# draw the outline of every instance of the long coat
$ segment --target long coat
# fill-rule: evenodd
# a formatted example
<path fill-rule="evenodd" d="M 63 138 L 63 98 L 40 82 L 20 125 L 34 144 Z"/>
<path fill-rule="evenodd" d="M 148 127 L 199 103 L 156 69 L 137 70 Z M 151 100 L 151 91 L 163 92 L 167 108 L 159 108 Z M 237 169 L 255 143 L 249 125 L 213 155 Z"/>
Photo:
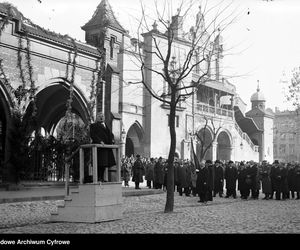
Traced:
<path fill-rule="evenodd" d="M 300 192 L 300 167 L 297 167 L 295 171 L 295 183 L 296 181 L 295 190 L 296 192 Z"/>
<path fill-rule="evenodd" d="M 217 192 L 223 191 L 224 185 L 224 171 L 223 167 L 219 165 L 218 167 L 215 167 L 214 184 L 214 191 Z"/>
<path fill-rule="evenodd" d="M 242 168 L 244 169 L 239 169 L 238 172 L 238 190 L 242 191 L 242 192 L 246 190 L 247 189 L 247 185 L 245 181 L 246 179 L 246 168 Z"/>
<path fill-rule="evenodd" d="M 271 170 L 271 166 L 269 165 L 263 165 L 261 169 L 260 176 L 260 177 L 262 184 L 262 192 L 265 194 L 270 194 L 272 191 L 271 180 L 270 176 Z"/>
<path fill-rule="evenodd" d="M 133 178 L 132 176 L 132 181 L 134 182 L 138 182 L 142 183 L 143 182 L 143 178 L 144 168 L 142 161 L 140 159 L 136 159 L 136 160 L 133 165 L 132 170 Z"/>
<path fill-rule="evenodd" d="M 97 122 L 90 125 L 90 135 L 93 144 L 99 144 L 102 142 L 105 144 L 110 145 L 114 143 L 114 135 L 106 125 L 105 126 L 99 122 Z M 115 159 L 114 156 L 112 149 L 102 148 L 98 148 L 97 153 L 97 160 L 98 168 L 105 168 L 110 167 L 116 165 Z"/>
<path fill-rule="evenodd" d="M 145 179 L 148 181 L 153 181 L 154 179 L 154 163 L 152 162 L 148 162 L 145 167 Z"/>
<path fill-rule="evenodd" d="M 162 163 L 158 161 L 154 166 L 154 182 L 158 184 L 163 184 L 164 182 L 164 170 L 163 165 Z"/>
<path fill-rule="evenodd" d="M 181 165 L 177 168 L 177 171 L 178 183 L 181 188 L 185 188 L 188 187 L 187 178 L 187 165 L 185 164 Z"/>
<path fill-rule="evenodd" d="M 294 191 L 296 188 L 296 172 L 295 168 L 289 168 L 287 172 L 287 178 L 289 191 Z"/>
<path fill-rule="evenodd" d="M 208 191 L 208 187 L 209 171 L 207 166 L 203 167 L 205 168 L 200 168 L 197 176 L 196 187 L 196 192 L 199 194 L 204 193 Z"/>
<path fill-rule="evenodd" d="M 122 175 L 122 177 L 124 181 L 130 181 L 131 171 L 131 163 L 130 163 L 126 162 L 128 163 L 123 163 L 121 167 Z"/>
<path fill-rule="evenodd" d="M 225 169 L 225 175 L 226 185 L 226 189 L 233 190 L 237 189 L 236 188 L 237 174 L 238 176 L 237 169 L 236 167 L 231 167 L 227 166 Z"/>

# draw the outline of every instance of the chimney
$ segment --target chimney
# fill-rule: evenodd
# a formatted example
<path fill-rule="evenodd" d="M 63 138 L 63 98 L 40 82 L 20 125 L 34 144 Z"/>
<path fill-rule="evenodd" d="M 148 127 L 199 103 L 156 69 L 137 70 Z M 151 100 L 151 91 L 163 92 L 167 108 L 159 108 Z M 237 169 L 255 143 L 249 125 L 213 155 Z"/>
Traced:
<path fill-rule="evenodd" d="M 183 38 L 183 18 L 182 16 L 176 15 L 177 16 L 173 16 L 172 19 L 171 28 L 174 34 L 174 38 Z"/>

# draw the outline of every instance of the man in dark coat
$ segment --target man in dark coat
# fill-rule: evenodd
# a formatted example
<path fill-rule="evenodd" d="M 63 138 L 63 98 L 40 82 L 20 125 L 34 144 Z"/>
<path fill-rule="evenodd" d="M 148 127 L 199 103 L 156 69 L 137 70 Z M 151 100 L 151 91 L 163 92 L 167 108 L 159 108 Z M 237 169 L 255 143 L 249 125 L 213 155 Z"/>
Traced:
<path fill-rule="evenodd" d="M 265 195 L 264 199 L 268 200 L 270 198 L 272 191 L 271 180 L 270 176 L 271 170 L 271 166 L 266 162 L 268 161 L 264 161 L 263 160 L 260 174 L 260 178 L 262 183 L 262 193 L 266 194 Z"/>
<path fill-rule="evenodd" d="M 236 166 L 234 165 L 233 161 L 229 161 L 228 164 L 228 165 L 225 169 L 226 190 L 226 197 L 224 198 L 228 198 L 231 196 L 233 196 L 234 200 L 236 197 L 236 183 L 238 175 Z"/>
<path fill-rule="evenodd" d="M 204 163 L 200 163 L 200 168 L 197 177 L 196 185 L 196 189 L 200 199 L 198 202 L 205 203 L 207 202 L 208 198 L 208 186 L 209 172 L 208 168 Z"/>
<path fill-rule="evenodd" d="M 295 168 L 295 189 L 297 196 L 296 200 L 297 199 L 300 199 L 300 166 L 298 163 Z"/>
<path fill-rule="evenodd" d="M 186 193 L 188 185 L 187 180 L 187 163 L 186 165 L 183 161 L 182 164 L 179 165 L 177 169 L 178 185 L 178 192 L 181 197 L 184 191 L 187 196 L 189 195 Z"/>
<path fill-rule="evenodd" d="M 90 135 L 93 144 L 100 144 L 105 145 L 103 144 L 109 145 L 114 144 L 114 136 L 110 129 L 107 126 L 104 121 L 104 117 L 103 113 L 98 113 L 96 118 L 96 122 L 91 124 L 90 127 Z M 104 180 L 104 176 L 105 168 L 108 168 L 113 166 L 116 165 L 115 159 L 114 156 L 112 149 L 104 148 L 98 148 L 97 151 L 97 158 L 98 176 L 98 180 L 103 182 Z"/>
<path fill-rule="evenodd" d="M 159 158 L 155 165 L 154 166 L 154 183 L 155 189 L 162 189 L 162 187 L 164 180 L 163 161 L 162 157 L 159 157 Z"/>
<path fill-rule="evenodd" d="M 250 161 L 249 164 L 250 164 L 250 168 L 248 173 L 246 174 L 249 175 L 250 175 L 251 183 L 250 187 L 251 193 L 251 198 L 256 199 L 258 199 L 259 193 L 258 173 L 258 169 L 257 165 L 254 161 Z"/>
<path fill-rule="evenodd" d="M 288 190 L 289 191 L 288 194 L 287 198 L 290 198 L 290 193 L 293 200 L 295 197 L 295 188 L 296 184 L 295 173 L 296 173 L 295 168 L 295 164 L 293 163 L 289 163 L 288 165 L 287 174 Z"/>
<path fill-rule="evenodd" d="M 244 162 L 241 162 L 239 166 L 238 173 L 238 190 L 240 191 L 240 195 L 241 199 L 247 199 L 249 195 L 249 192 L 247 192 L 247 187 L 245 182 L 246 178 L 246 167 Z"/>
<path fill-rule="evenodd" d="M 214 171 L 214 167 L 211 160 L 206 160 L 206 161 L 205 165 L 206 164 L 208 168 L 208 189 L 207 193 L 208 197 L 208 201 L 213 201 L 213 197 L 214 183 L 214 177 L 215 173 Z"/>
<path fill-rule="evenodd" d="M 215 162 L 215 166 L 214 171 L 215 169 L 214 182 L 214 195 L 213 195 L 215 198 L 218 193 L 219 195 L 219 197 L 223 197 L 224 179 L 224 170 L 221 161 L 217 160 Z"/>
<path fill-rule="evenodd" d="M 273 199 L 274 192 L 276 192 L 276 183 L 277 185 L 276 177 L 276 173 L 274 172 L 277 172 L 279 167 L 279 161 L 277 160 L 275 160 L 272 165 L 271 168 L 270 172 L 271 186 L 272 191 L 271 192 L 270 199 Z"/>
<path fill-rule="evenodd" d="M 284 190 L 283 189 L 285 180 L 284 179 L 286 178 L 284 169 L 282 164 L 281 162 L 279 166 L 279 164 L 274 164 L 274 167 L 272 173 L 272 177 L 271 177 L 273 184 L 273 186 L 275 193 L 276 200 L 280 200 L 281 198 L 281 192 L 282 194 Z M 282 198 L 285 198 L 283 194 Z"/>
<path fill-rule="evenodd" d="M 143 181 L 144 165 L 141 159 L 140 155 L 136 155 L 136 159 L 133 165 L 132 170 L 132 176 L 133 174 L 132 180 L 135 184 L 135 189 L 142 189 L 139 187 L 139 183 L 142 183 Z"/>

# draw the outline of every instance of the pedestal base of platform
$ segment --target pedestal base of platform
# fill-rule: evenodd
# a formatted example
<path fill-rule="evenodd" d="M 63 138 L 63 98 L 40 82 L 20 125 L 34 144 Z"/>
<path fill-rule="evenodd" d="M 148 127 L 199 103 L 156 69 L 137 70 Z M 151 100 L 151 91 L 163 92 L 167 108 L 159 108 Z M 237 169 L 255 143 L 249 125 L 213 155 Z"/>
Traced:
<path fill-rule="evenodd" d="M 83 222 L 92 223 L 115 220 L 121 219 L 123 211 L 122 206 L 122 182 L 108 182 L 106 183 L 96 183 L 80 184 L 77 192 L 72 192 L 70 197 L 67 199 L 65 199 L 65 203 L 63 206 L 59 206 L 57 213 L 51 213 L 51 221 L 56 222 L 62 221 L 69 222 Z"/>

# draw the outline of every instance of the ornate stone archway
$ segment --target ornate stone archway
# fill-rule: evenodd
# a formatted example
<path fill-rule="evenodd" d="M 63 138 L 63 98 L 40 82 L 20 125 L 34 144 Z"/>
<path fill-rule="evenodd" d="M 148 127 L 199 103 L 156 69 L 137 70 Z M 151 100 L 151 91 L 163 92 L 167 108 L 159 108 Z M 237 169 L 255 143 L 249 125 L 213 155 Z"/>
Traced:
<path fill-rule="evenodd" d="M 144 155 L 144 148 L 143 144 L 144 132 L 140 124 L 136 121 L 133 125 L 131 125 L 127 133 L 126 140 L 125 148 L 125 152 L 126 156 L 137 155 L 137 154 Z"/>
<path fill-rule="evenodd" d="M 198 141 L 196 147 L 196 153 L 199 160 L 212 160 L 213 158 L 213 153 L 212 144 L 213 136 L 211 131 L 209 127 L 205 127 L 207 128 L 203 128 L 198 131 Z M 201 141 L 199 141 L 199 135 L 204 144 L 202 145 Z M 204 153 L 206 154 L 203 155 L 203 152 Z M 202 153 L 201 152 L 202 150 Z"/>
<path fill-rule="evenodd" d="M 230 133 L 224 130 L 220 132 L 217 137 L 217 159 L 222 160 L 227 160 L 225 161 L 231 160 L 232 147 L 232 143 Z"/>

